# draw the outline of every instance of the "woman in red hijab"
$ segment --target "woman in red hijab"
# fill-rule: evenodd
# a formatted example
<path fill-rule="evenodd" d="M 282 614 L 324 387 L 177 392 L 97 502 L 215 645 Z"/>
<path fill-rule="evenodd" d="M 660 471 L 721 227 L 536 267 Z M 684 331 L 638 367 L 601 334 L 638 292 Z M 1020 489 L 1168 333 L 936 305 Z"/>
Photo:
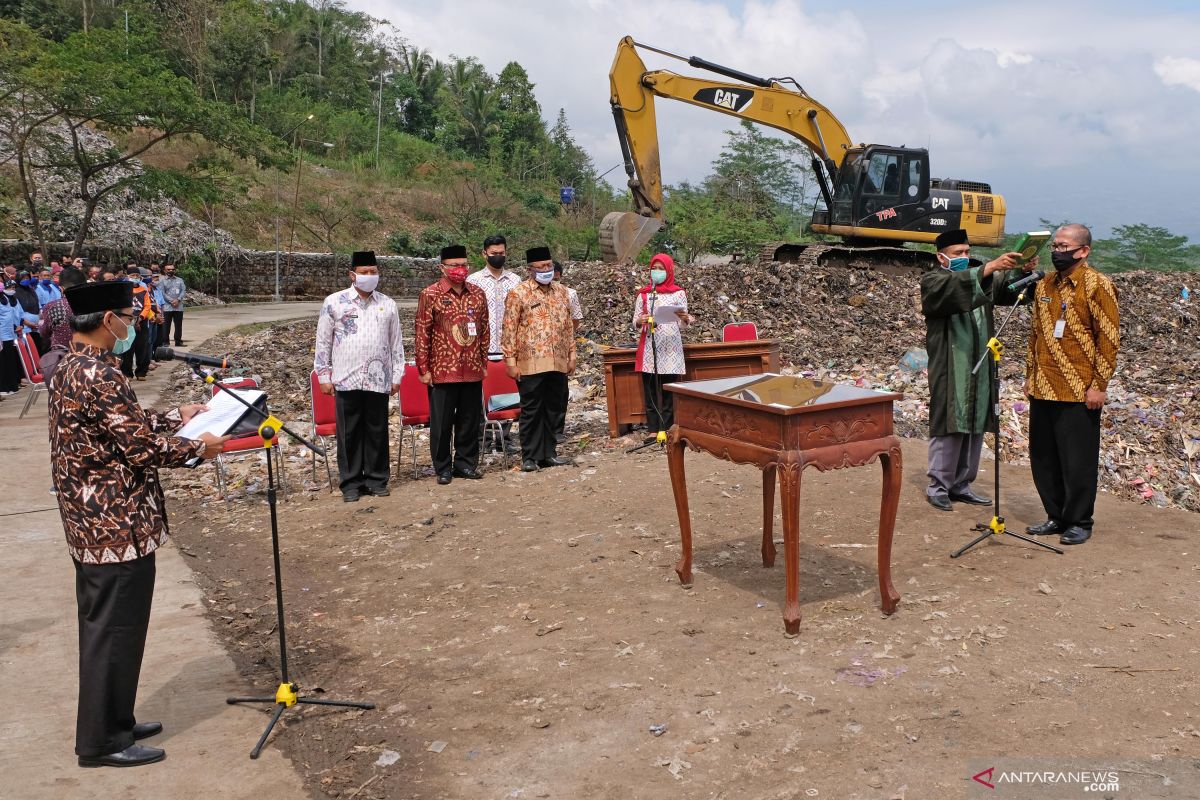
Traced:
<path fill-rule="evenodd" d="M 633 325 L 640 330 L 635 367 L 641 374 L 648 429 L 657 433 L 667 431 L 673 423 L 673 404 L 671 394 L 662 389 L 663 384 L 680 381 L 685 373 L 684 355 L 681 328 L 694 322 L 694 318 L 688 313 L 686 292 L 675 282 L 675 266 L 672 257 L 659 253 L 650 260 L 650 283 L 638 291 L 633 314 Z M 669 312 L 667 322 L 662 319 L 661 312 Z M 655 322 L 656 310 L 661 316 Z"/>

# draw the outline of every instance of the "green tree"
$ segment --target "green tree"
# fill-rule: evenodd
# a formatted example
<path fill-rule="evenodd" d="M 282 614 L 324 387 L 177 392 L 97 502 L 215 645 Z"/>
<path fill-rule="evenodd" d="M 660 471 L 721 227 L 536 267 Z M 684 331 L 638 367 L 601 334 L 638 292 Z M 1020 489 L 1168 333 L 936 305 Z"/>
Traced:
<path fill-rule="evenodd" d="M 1107 271 L 1140 270 L 1172 271 L 1200 269 L 1200 247 L 1188 244 L 1188 236 L 1172 234 L 1167 228 L 1139 223 L 1114 227 L 1111 238 L 1098 242 L 1097 266 Z"/>
<path fill-rule="evenodd" d="M 743 121 L 739 130 L 727 131 L 728 140 L 714 164 L 714 173 L 708 180 L 708 187 L 719 199 L 747 206 L 755 215 L 767 219 L 777 214 L 781 208 L 801 213 L 808 204 L 814 182 L 805 161 L 809 152 L 798 143 L 765 135 L 759 127 L 748 121 Z"/>
<path fill-rule="evenodd" d="M 526 171 L 538 164 L 533 159 L 540 158 L 545 152 L 545 146 L 548 142 L 539 104 L 534 93 L 534 86 L 524 68 L 517 61 L 507 63 L 497 78 L 495 90 L 497 101 L 496 137 L 500 153 L 507 163 L 519 171 Z"/>

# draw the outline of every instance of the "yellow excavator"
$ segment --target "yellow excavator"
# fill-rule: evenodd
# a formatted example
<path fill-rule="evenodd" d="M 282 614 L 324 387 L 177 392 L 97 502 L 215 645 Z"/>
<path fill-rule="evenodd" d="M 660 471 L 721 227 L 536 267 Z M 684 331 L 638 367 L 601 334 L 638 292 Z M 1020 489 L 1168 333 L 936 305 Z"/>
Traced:
<path fill-rule="evenodd" d="M 861 267 L 893 272 L 932 267 L 933 254 L 900 246 L 906 242 L 932 243 L 941 231 L 964 227 L 973 246 L 1000 246 L 1004 239 L 1005 201 L 984 182 L 931 178 L 927 149 L 854 143 L 840 121 L 792 78 L 761 78 L 696 57 L 685 57 L 624 38 L 619 43 L 610 73 L 611 103 L 635 211 L 610 213 L 602 220 L 599 231 L 601 252 L 606 261 L 616 263 L 632 260 L 664 224 L 663 193 L 654 99 L 669 98 L 781 130 L 801 140 L 813 154 L 812 165 L 824 207 L 813 211 L 811 231 L 842 238 L 842 245 L 779 242 L 767 244 L 759 255 L 762 260 Z M 664 70 L 647 70 L 638 47 L 737 81 L 725 82 L 687 76 Z"/>

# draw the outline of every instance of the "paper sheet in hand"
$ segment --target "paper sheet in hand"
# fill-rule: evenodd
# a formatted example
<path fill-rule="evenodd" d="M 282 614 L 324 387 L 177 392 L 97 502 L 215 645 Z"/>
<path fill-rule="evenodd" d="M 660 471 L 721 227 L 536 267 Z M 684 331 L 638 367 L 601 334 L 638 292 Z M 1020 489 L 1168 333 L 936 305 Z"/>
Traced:
<path fill-rule="evenodd" d="M 218 391 L 207 404 L 207 411 L 193 416 L 175 435 L 182 438 L 198 440 L 203 433 L 211 433 L 216 436 L 224 436 L 232 430 L 243 416 L 253 413 L 225 391 Z M 231 390 L 252 404 L 264 397 L 264 392 L 255 388 L 245 390 Z"/>
<path fill-rule="evenodd" d="M 683 306 L 666 304 L 667 305 L 659 305 L 655 307 L 653 316 L 656 324 L 679 323 L 680 321 L 676 314 L 676 312 L 685 310 Z"/>

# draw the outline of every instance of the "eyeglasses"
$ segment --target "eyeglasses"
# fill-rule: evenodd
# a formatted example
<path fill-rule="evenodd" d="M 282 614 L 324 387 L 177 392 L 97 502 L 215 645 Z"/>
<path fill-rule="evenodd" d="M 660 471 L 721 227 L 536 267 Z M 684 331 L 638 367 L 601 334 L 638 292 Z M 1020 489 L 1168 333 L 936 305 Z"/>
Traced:
<path fill-rule="evenodd" d="M 1082 245 L 1072 245 L 1065 243 L 1052 243 L 1050 248 L 1052 252 L 1072 252 L 1082 247 Z"/>
<path fill-rule="evenodd" d="M 113 312 L 115 316 L 121 319 L 130 323 L 134 322 L 136 319 L 136 315 L 131 313 L 130 314 L 126 314 L 115 312 Z"/>

